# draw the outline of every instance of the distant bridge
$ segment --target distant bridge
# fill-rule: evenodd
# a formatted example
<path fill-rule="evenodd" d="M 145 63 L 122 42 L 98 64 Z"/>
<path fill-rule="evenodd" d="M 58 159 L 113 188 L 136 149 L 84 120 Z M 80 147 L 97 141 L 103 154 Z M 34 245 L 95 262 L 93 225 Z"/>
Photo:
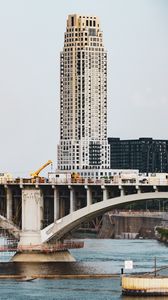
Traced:
<path fill-rule="evenodd" d="M 145 182 L 145 184 L 136 180 L 135 182 L 115 182 L 103 180 L 88 180 L 86 179 L 82 182 L 47 182 L 39 183 L 37 179 L 36 183 L 24 182 L 22 179 L 18 182 L 12 182 L 0 183 L 0 214 L 5 216 L 9 220 L 13 220 L 17 226 L 20 226 L 20 246 L 28 246 L 39 245 L 47 242 L 54 238 L 56 240 L 64 239 L 66 235 L 81 224 L 97 216 L 106 212 L 119 205 L 142 200 L 161 199 L 168 199 L 168 179 L 154 184 Z"/>

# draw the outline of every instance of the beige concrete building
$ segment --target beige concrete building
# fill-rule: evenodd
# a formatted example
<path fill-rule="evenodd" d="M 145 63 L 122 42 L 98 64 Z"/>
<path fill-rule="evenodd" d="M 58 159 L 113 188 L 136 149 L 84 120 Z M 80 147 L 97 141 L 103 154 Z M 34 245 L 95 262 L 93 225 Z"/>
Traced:
<path fill-rule="evenodd" d="M 63 170 L 96 169 L 105 168 L 109 168 L 109 146 L 107 140 L 107 54 L 103 44 L 103 35 L 100 28 L 99 19 L 95 16 L 80 16 L 75 14 L 68 16 L 66 31 L 64 37 L 64 46 L 60 58 L 60 142 L 58 146 L 58 169 Z"/>

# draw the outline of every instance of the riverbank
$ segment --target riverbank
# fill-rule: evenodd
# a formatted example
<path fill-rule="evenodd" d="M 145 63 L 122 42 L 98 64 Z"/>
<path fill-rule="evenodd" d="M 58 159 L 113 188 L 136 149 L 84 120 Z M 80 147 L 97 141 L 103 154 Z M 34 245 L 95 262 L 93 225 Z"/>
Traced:
<path fill-rule="evenodd" d="M 120 275 L 118 274 L 63 274 L 41 274 L 32 274 L 31 276 L 15 275 L 10 274 L 12 275 L 5 274 L 7 275 L 0 275 L 0 280 L 9 279 L 9 280 L 14 279 L 12 280 L 28 281 L 38 279 L 95 279 L 112 278 L 120 278 Z"/>
<path fill-rule="evenodd" d="M 153 212 L 147 211 L 140 211 L 128 210 L 126 211 L 122 210 L 120 211 L 116 210 L 107 213 L 103 215 L 102 224 L 99 234 L 99 238 L 118 238 L 123 239 L 121 238 L 130 239 L 140 238 L 151 239 L 155 239 L 155 231 L 154 229 L 156 226 L 159 227 L 168 219 L 168 214 L 164 212 L 152 211 Z"/>
<path fill-rule="evenodd" d="M 158 241 L 162 242 L 166 244 L 168 244 L 168 228 L 160 227 L 156 227 L 155 230 L 155 235 Z"/>

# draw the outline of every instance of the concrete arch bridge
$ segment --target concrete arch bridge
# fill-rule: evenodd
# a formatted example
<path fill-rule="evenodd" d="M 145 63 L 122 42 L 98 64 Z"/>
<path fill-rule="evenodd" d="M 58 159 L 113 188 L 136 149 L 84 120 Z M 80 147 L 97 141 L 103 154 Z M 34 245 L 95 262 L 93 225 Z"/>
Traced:
<path fill-rule="evenodd" d="M 116 207 L 121 204 L 144 200 L 159 199 L 168 199 L 168 184 L 167 180 L 156 185 L 145 183 L 118 183 L 106 182 L 103 180 L 96 181 L 92 180 L 92 182 L 86 180 L 82 183 L 60 182 L 62 183 L 50 182 L 37 183 L 24 182 L 21 179 L 20 182 L 12 182 L 4 184 L 0 184 L 0 215 L 3 207 L 3 214 L 9 220 L 13 220 L 13 217 L 17 215 L 17 207 L 21 207 L 15 224 L 20 226 L 20 239 L 19 246 L 32 246 L 41 245 L 49 242 L 53 239 L 57 241 L 64 238 L 70 231 L 76 228 L 83 222 L 87 221 Z"/>
<path fill-rule="evenodd" d="M 69 232 L 79 227 L 81 223 L 88 221 L 99 215 L 104 213 L 121 204 L 126 204 L 132 202 L 140 201 L 144 200 L 161 199 L 168 199 L 168 192 L 155 192 L 155 194 L 152 192 L 146 193 L 148 192 L 144 193 L 141 193 L 128 195 L 124 195 L 104 200 L 93 204 L 89 203 L 86 207 L 80 209 L 72 212 L 66 216 L 57 220 L 42 230 L 41 231 L 41 239 L 43 243 L 48 241 L 54 237 L 58 239 L 60 239 L 67 235 Z"/>

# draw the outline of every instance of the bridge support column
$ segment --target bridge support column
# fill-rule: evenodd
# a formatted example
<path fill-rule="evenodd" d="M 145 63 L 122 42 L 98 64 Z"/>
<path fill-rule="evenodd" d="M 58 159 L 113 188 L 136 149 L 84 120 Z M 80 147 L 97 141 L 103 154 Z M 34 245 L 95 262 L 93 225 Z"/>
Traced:
<path fill-rule="evenodd" d="M 40 231 L 42 227 L 43 213 L 43 197 L 42 193 L 40 189 L 31 188 L 22 190 L 22 233 L 21 231 L 19 246 L 31 246 L 41 244 L 41 236 Z"/>
<path fill-rule="evenodd" d="M 10 188 L 8 187 L 7 186 L 6 193 L 6 213 L 7 219 L 11 221 L 12 219 L 12 192 Z"/>
<path fill-rule="evenodd" d="M 70 189 L 70 214 L 74 212 L 75 210 L 75 192 L 73 188 L 71 186 Z"/>
<path fill-rule="evenodd" d="M 153 186 L 154 191 L 157 192 L 158 192 L 158 190 L 157 186 Z"/>
<path fill-rule="evenodd" d="M 90 206 L 92 203 L 92 195 L 91 190 L 89 186 L 85 186 L 87 192 L 86 196 L 87 194 L 87 206 Z"/>
<path fill-rule="evenodd" d="M 124 190 L 122 186 L 119 186 L 120 191 L 120 195 L 121 197 L 124 196 L 125 192 L 124 194 Z"/>
<path fill-rule="evenodd" d="M 106 187 L 104 187 L 103 190 L 103 201 L 106 201 L 108 198 L 108 192 Z"/>
<path fill-rule="evenodd" d="M 57 188 L 54 188 L 54 220 L 58 220 L 60 216 L 59 215 L 59 192 Z"/>
<path fill-rule="evenodd" d="M 138 186 L 136 186 L 137 194 L 140 194 L 141 192 L 140 187 Z"/>

